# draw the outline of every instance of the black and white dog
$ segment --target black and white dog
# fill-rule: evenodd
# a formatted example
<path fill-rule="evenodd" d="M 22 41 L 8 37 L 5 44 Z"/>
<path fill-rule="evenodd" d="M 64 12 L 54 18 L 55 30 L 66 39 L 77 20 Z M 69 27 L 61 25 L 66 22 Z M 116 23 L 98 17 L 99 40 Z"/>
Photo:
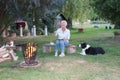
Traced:
<path fill-rule="evenodd" d="M 102 49 L 104 48 L 98 47 L 91 47 L 88 43 L 87 45 L 84 41 L 83 43 L 80 43 L 79 46 L 80 48 L 81 46 L 82 50 L 80 54 L 83 55 L 93 55 L 100 54 L 104 54 L 106 52 Z"/>

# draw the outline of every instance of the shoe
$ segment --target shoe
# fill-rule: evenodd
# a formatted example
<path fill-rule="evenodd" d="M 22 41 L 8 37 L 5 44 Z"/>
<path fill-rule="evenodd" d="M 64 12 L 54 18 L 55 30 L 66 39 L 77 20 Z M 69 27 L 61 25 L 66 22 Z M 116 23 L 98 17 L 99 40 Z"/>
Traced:
<path fill-rule="evenodd" d="M 66 54 L 62 53 L 58 56 L 60 57 L 64 57 L 65 55 Z"/>
<path fill-rule="evenodd" d="M 58 56 L 58 54 L 59 53 L 55 52 L 55 56 Z"/>

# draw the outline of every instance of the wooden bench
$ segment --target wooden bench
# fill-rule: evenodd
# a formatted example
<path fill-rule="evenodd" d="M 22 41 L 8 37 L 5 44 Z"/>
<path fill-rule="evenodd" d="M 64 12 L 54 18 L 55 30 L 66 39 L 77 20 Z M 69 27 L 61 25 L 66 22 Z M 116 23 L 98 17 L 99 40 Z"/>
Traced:
<path fill-rule="evenodd" d="M 6 61 L 14 60 L 15 62 L 18 58 L 18 56 L 16 56 L 12 48 L 10 47 L 3 47 L 5 48 L 0 48 L 0 63 Z"/>
<path fill-rule="evenodd" d="M 43 52 L 46 53 L 50 53 L 51 51 L 51 47 L 54 47 L 55 45 L 56 44 L 52 44 L 48 43 L 49 44 L 44 44 L 43 48 Z M 68 44 L 70 45 L 66 46 L 67 48 L 67 53 L 69 54 L 76 53 L 76 46 L 72 44 Z"/>

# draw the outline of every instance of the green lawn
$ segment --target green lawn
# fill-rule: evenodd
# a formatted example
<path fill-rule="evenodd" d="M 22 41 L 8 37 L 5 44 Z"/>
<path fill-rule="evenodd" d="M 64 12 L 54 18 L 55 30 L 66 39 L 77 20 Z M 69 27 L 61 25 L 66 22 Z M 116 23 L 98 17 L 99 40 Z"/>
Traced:
<path fill-rule="evenodd" d="M 54 57 L 54 48 L 52 48 L 52 52 L 50 53 L 44 53 L 42 52 L 42 48 L 45 43 L 49 43 L 50 41 L 55 42 L 56 39 L 53 34 L 49 34 L 49 36 L 38 36 L 34 38 L 33 37 L 29 38 L 21 38 L 23 39 L 16 38 L 15 43 L 20 43 L 35 42 L 39 45 L 37 53 L 37 59 L 41 61 L 42 63 L 43 64 L 39 67 L 35 68 L 21 68 L 19 65 L 20 62 L 24 60 L 23 59 L 22 52 L 18 51 L 15 51 L 19 57 L 18 61 L 14 62 L 15 61 L 1 63 L 0 66 L 0 80 L 119 80 L 120 76 L 120 41 L 119 39 L 115 39 L 113 34 L 113 30 L 107 30 L 102 27 L 95 29 L 97 28 L 84 28 L 84 32 L 82 33 L 78 32 L 77 29 L 71 29 L 71 38 L 70 43 L 76 45 L 77 47 L 77 52 L 74 54 L 66 54 L 66 56 L 61 58 L 59 57 Z M 100 55 L 90 56 L 92 55 L 83 56 L 79 54 L 81 50 L 78 46 L 78 44 L 81 42 L 86 42 L 91 45 L 94 46 L 100 46 L 104 48 L 106 53 L 104 54 L 106 55 Z"/>

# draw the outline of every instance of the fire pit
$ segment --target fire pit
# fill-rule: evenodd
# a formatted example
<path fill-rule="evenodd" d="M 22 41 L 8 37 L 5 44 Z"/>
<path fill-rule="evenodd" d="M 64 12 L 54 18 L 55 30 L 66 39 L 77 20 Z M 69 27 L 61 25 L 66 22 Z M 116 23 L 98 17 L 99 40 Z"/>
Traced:
<path fill-rule="evenodd" d="M 37 48 L 37 44 L 35 43 L 29 43 L 25 45 L 25 48 L 23 53 L 24 61 L 23 60 L 20 64 L 21 67 L 36 67 L 41 65 L 41 62 L 37 60 L 36 61 Z"/>

